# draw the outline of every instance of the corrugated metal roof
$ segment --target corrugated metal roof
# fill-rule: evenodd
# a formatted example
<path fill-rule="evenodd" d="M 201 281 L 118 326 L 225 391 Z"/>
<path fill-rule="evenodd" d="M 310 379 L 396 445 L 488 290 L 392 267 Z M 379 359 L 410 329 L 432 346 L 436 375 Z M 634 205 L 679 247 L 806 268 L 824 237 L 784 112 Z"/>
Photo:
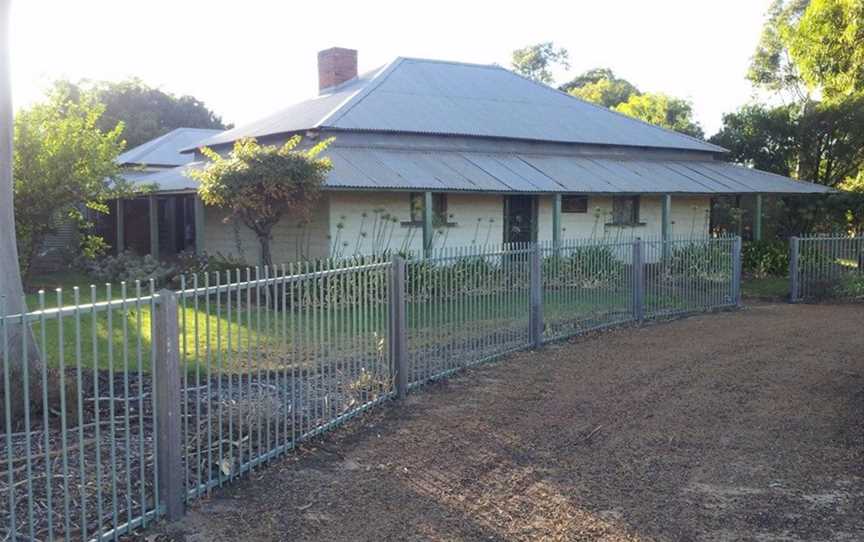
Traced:
<path fill-rule="evenodd" d="M 190 128 L 177 128 L 159 137 L 126 151 L 117 157 L 117 161 L 120 165 L 171 166 L 179 166 L 190 162 L 193 158 L 186 154 L 181 153 L 182 149 L 195 145 L 201 141 L 222 132 L 222 130 Z"/>
<path fill-rule="evenodd" d="M 291 106 L 271 116 L 227 131 L 203 141 L 200 145 L 218 145 L 232 142 L 242 137 L 259 137 L 318 128 L 331 129 L 477 136 L 544 141 L 682 149 L 715 152 L 724 152 L 722 148 L 692 137 L 649 124 L 584 101 L 496 66 L 406 58 L 399 58 L 386 66 L 336 88 L 329 94 Z"/>
<path fill-rule="evenodd" d="M 800 181 L 724 162 L 707 160 L 629 159 L 576 155 L 447 151 L 425 151 L 354 147 L 332 147 L 327 152 L 334 166 L 325 184 L 330 189 L 425 190 L 446 191 L 556 193 L 644 193 L 735 194 L 749 193 L 814 194 L 831 192 L 826 186 Z M 160 191 L 178 191 L 195 190 L 198 184 L 186 175 L 190 168 L 204 167 L 203 161 L 142 176 L 133 182 L 158 184 Z"/>
<path fill-rule="evenodd" d="M 720 161 L 637 159 L 521 153 L 492 153 L 449 151 L 425 151 L 334 147 L 327 152 L 335 164 L 327 181 L 327 187 L 358 188 L 447 190 L 453 191 L 605 193 L 684 193 L 717 194 L 764 193 L 809 194 L 830 192 L 828 188 Z"/>

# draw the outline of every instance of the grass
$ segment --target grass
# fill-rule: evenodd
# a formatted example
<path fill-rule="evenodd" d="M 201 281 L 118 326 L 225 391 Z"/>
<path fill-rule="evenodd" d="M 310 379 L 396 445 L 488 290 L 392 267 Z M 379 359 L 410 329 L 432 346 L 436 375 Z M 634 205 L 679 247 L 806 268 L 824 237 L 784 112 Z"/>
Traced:
<path fill-rule="evenodd" d="M 284 329 L 291 330 L 301 338 L 291 345 L 292 363 L 312 363 L 312 354 L 325 352 L 329 356 L 349 356 L 360 350 L 367 352 L 383 348 L 387 306 L 371 304 L 363 314 L 353 310 L 313 310 L 315 318 L 297 316 L 256 306 L 254 293 L 249 304 L 244 293 L 239 315 L 234 295 L 230 320 L 224 296 L 218 307 L 213 297 L 208 306 L 203 297 L 180 304 L 180 347 L 182 360 L 188 372 L 210 368 L 224 372 L 247 371 L 251 368 L 283 367 L 286 363 Z M 87 309 L 61 317 L 53 316 L 33 323 L 34 336 L 50 366 L 93 368 L 150 372 L 151 358 L 151 309 L 146 302 L 93 313 Z M 409 331 L 450 329 L 452 333 L 483 334 L 506 322 L 528 321 L 528 294 L 522 287 L 466 297 L 436 297 L 408 302 L 406 314 Z M 603 293 L 602 289 L 582 291 L 553 289 L 544 292 L 544 316 L 549 326 L 565 326 L 580 320 L 600 319 L 629 310 L 630 294 L 624 291 Z M 44 291 L 44 308 L 51 309 L 58 305 L 56 289 L 62 288 L 61 306 L 69 306 L 75 303 L 74 287 L 79 287 L 78 299 L 81 304 L 108 300 L 109 293 L 104 284 L 91 290 L 92 278 L 76 271 L 38 276 L 31 283 Z M 668 294 L 661 299 L 649 292 L 648 306 L 686 308 L 686 300 Z M 40 294 L 30 292 L 26 300 L 31 312 L 40 309 Z M 121 300 L 121 289 L 115 285 L 110 294 L 111 299 Z M 127 298 L 135 298 L 135 288 L 127 288 Z M 147 296 L 148 288 L 144 284 L 142 294 Z"/>
<path fill-rule="evenodd" d="M 745 277 L 742 282 L 742 293 L 744 297 L 777 299 L 789 297 L 789 281 L 788 277 L 765 277 L 759 278 L 749 277 Z"/>

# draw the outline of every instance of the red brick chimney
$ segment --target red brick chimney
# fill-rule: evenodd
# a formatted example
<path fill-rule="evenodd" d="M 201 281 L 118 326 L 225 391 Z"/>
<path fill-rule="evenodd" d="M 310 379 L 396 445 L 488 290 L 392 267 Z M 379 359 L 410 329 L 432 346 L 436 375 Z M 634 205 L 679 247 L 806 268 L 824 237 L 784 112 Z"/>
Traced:
<path fill-rule="evenodd" d="M 319 93 L 321 93 L 326 89 L 340 84 L 357 77 L 358 73 L 357 60 L 357 50 L 335 47 L 318 52 Z"/>

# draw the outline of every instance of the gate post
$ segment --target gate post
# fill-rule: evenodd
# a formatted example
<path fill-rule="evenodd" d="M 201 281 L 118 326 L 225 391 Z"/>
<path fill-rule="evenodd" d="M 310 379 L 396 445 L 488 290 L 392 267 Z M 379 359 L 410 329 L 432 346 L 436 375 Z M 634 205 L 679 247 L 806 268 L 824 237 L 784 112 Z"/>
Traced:
<path fill-rule="evenodd" d="M 543 326 L 543 296 L 542 273 L 542 258 L 539 243 L 534 243 L 529 259 L 530 269 L 530 289 L 529 336 L 531 347 L 538 350 L 542 345 Z"/>
<path fill-rule="evenodd" d="M 798 236 L 792 236 L 790 240 L 789 277 L 790 275 L 790 302 L 795 304 L 799 299 L 799 291 L 800 287 L 799 280 L 799 251 L 800 245 Z"/>
<path fill-rule="evenodd" d="M 179 362 L 179 342 L 178 307 L 175 292 L 164 288 L 158 293 L 153 318 L 153 338 L 156 348 L 154 370 L 157 459 L 158 463 L 157 478 L 159 485 L 158 498 L 164 506 L 166 519 L 173 522 L 184 515 L 185 492 L 181 456 L 183 447 L 181 428 L 181 380 Z"/>
<path fill-rule="evenodd" d="M 742 239 L 740 236 L 736 236 L 733 241 L 732 254 L 732 278 L 731 282 L 733 303 L 736 307 L 741 305 L 741 290 L 742 268 Z"/>
<path fill-rule="evenodd" d="M 405 280 L 406 265 L 404 259 L 398 255 L 394 255 L 391 263 L 390 284 L 390 303 L 389 312 L 390 320 L 389 324 L 390 342 L 391 369 L 394 373 L 394 380 L 397 399 L 404 399 L 407 395 L 409 383 L 407 356 Z"/>
<path fill-rule="evenodd" d="M 644 319 L 645 283 L 643 242 L 641 238 L 637 238 L 633 243 L 632 254 L 632 264 L 633 298 L 632 302 L 633 308 L 633 318 L 641 324 Z M 665 245 L 667 241 L 660 241 Z"/>

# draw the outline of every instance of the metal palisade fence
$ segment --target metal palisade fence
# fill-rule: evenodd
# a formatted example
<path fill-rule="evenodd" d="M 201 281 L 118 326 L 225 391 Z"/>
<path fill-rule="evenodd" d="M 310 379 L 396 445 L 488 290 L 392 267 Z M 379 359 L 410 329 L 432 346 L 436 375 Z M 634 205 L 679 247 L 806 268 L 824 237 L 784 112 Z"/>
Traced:
<path fill-rule="evenodd" d="M 790 297 L 792 301 L 828 299 L 864 299 L 864 235 L 834 235 L 810 234 L 790 239 Z"/>
<path fill-rule="evenodd" d="M 86 302 L 79 291 L 56 292 L 52 304 L 40 292 L 37 311 L 0 317 L 3 364 L 3 431 L 0 446 L 0 536 L 7 540 L 110 540 L 161 517 L 177 519 L 186 503 L 257 468 L 312 437 L 385 400 L 404 396 L 410 389 L 499 356 L 596 329 L 679 314 L 738 306 L 740 291 L 740 238 L 734 237 L 623 241 L 583 240 L 437 250 L 427 254 L 361 258 L 212 273 L 183 278 L 178 291 L 157 288 L 154 283 L 89 288 Z"/>

